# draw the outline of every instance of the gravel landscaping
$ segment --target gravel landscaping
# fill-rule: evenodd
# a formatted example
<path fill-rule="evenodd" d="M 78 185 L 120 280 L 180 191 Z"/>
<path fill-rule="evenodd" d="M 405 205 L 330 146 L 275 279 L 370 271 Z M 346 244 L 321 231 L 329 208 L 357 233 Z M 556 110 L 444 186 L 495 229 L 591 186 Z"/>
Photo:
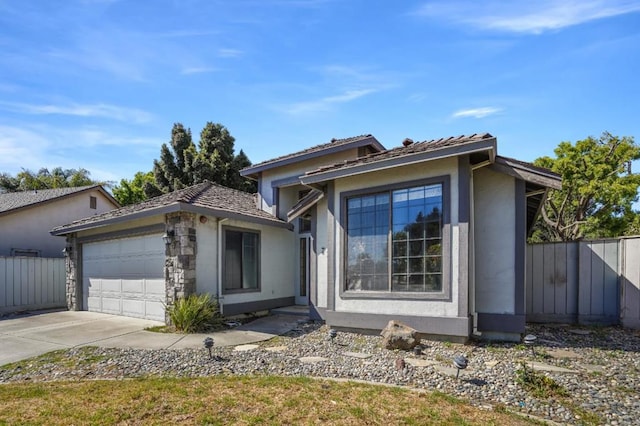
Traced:
<path fill-rule="evenodd" d="M 0 368 L 0 382 L 103 379 L 118 379 L 159 375 L 189 377 L 225 374 L 307 376 L 355 380 L 406 386 L 431 391 L 436 390 L 462 398 L 480 407 L 499 410 L 506 409 L 561 423 L 626 425 L 640 423 L 640 332 L 613 327 L 531 326 L 526 331 L 538 337 L 534 353 L 523 344 L 473 342 L 461 344 L 423 340 L 422 354 L 385 350 L 380 347 L 381 337 L 341 332 L 332 340 L 326 326 L 301 321 L 299 327 L 287 334 L 257 345 L 246 345 L 238 347 L 212 347 L 212 358 L 204 347 L 182 350 L 147 350 L 92 348 L 76 348 Z M 523 370 L 523 364 L 537 375 L 552 378 L 563 392 L 557 394 L 540 387 L 536 396 L 518 383 L 519 370 Z M 468 358 L 468 367 L 457 377 L 452 358 L 462 353 Z"/>

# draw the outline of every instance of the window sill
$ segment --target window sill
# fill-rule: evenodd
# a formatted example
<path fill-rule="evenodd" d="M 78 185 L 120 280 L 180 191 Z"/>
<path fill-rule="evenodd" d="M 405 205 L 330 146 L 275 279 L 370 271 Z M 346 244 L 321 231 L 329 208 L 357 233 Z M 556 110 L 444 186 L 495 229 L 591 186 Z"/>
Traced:
<path fill-rule="evenodd" d="M 424 300 L 443 301 L 450 300 L 450 294 L 447 290 L 440 292 L 432 292 L 428 293 L 424 292 L 394 292 L 372 291 L 341 291 L 339 296 L 343 299 L 361 299 L 384 300 Z"/>
<path fill-rule="evenodd" d="M 230 289 L 232 290 L 223 289 L 222 294 L 225 295 L 237 294 L 252 293 L 260 293 L 262 289 L 259 288 L 255 289 Z"/>

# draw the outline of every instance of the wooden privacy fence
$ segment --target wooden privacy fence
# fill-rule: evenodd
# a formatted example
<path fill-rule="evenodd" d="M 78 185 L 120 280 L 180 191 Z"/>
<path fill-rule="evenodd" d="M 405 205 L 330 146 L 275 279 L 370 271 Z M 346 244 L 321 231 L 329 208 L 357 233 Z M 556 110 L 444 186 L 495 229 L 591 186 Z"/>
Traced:
<path fill-rule="evenodd" d="M 556 322 L 614 324 L 620 323 L 626 327 L 640 328 L 640 237 L 559 243 L 532 244 L 527 246 L 526 257 L 526 319 L 531 322 Z"/>
<path fill-rule="evenodd" d="M 61 258 L 11 257 L 0 257 L 0 314 L 26 310 L 57 308 L 66 307 L 65 284 L 65 260 Z"/>

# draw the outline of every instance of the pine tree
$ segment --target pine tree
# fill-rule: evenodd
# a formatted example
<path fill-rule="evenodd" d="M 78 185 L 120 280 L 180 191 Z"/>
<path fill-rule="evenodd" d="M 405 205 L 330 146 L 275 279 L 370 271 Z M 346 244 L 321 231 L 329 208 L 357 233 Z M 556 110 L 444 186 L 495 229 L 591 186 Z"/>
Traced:
<path fill-rule="evenodd" d="M 190 129 L 185 129 L 181 123 L 174 124 L 171 135 L 170 145 L 162 144 L 159 160 L 154 160 L 153 174 L 155 179 L 155 185 L 145 184 L 145 194 L 149 197 L 179 189 L 208 180 L 224 186 L 249 192 L 256 192 L 256 187 L 255 183 L 240 176 L 239 170 L 252 164 L 242 150 L 237 156 L 233 153 L 235 140 L 223 125 L 207 122 L 200 134 L 200 140 L 197 147 L 193 142 Z"/>

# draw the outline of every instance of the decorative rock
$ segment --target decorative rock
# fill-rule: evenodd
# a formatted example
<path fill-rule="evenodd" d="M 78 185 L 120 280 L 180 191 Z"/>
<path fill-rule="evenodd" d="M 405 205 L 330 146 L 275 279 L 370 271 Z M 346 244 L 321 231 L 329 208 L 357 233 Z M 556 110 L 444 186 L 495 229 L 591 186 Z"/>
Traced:
<path fill-rule="evenodd" d="M 418 337 L 418 331 L 399 321 L 393 320 L 392 319 L 382 331 L 381 334 L 383 338 L 382 344 L 383 348 L 391 350 L 397 349 L 404 350 L 410 350 L 419 344 L 420 340 Z"/>
<path fill-rule="evenodd" d="M 436 361 L 426 359 L 408 358 L 404 361 L 408 364 L 415 367 L 424 367 L 436 365 L 439 363 Z"/>
<path fill-rule="evenodd" d="M 554 358 L 559 359 L 563 358 L 566 359 L 578 359 L 582 357 L 577 353 L 573 351 L 561 349 L 549 349 L 546 351 L 548 355 Z"/>
<path fill-rule="evenodd" d="M 272 347 L 268 347 L 264 348 L 266 351 L 271 352 L 282 352 L 284 351 L 289 347 L 285 346 L 274 346 Z"/>
<path fill-rule="evenodd" d="M 400 371 L 404 370 L 404 369 L 406 366 L 405 360 L 402 358 L 397 358 L 395 361 L 395 366 L 396 370 Z"/>
<path fill-rule="evenodd" d="M 526 363 L 530 366 L 535 370 L 542 371 L 561 373 L 571 373 L 575 374 L 580 372 L 578 371 L 569 369 L 539 362 L 532 361 L 534 362 Z"/>
<path fill-rule="evenodd" d="M 361 359 L 366 359 L 371 357 L 372 355 L 364 353 L 352 352 L 344 352 L 343 355 L 349 357 Z"/>
<path fill-rule="evenodd" d="M 321 363 L 327 361 L 328 359 L 324 357 L 312 356 L 308 356 L 310 357 L 302 357 L 298 359 L 301 363 L 306 364 L 312 364 Z"/>
<path fill-rule="evenodd" d="M 248 344 L 244 345 L 235 346 L 234 351 L 239 352 L 251 351 L 259 348 L 260 346 L 256 344 Z"/>
<path fill-rule="evenodd" d="M 568 331 L 570 332 L 570 333 L 578 335 L 590 335 L 592 331 L 580 329 L 572 329 Z"/>

